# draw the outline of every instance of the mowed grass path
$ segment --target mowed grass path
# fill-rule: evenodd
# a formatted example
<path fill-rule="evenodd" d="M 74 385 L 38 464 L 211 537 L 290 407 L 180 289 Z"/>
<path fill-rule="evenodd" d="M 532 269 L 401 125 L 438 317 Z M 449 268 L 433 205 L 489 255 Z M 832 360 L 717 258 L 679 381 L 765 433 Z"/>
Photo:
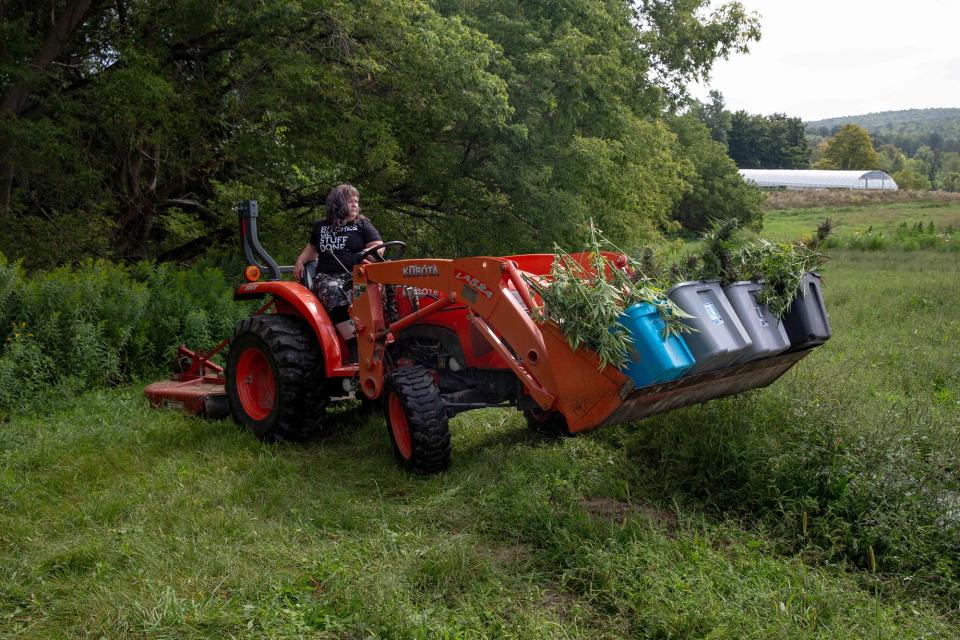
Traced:
<path fill-rule="evenodd" d="M 382 417 L 342 411 L 332 434 L 305 445 L 263 445 L 228 421 L 210 422 L 148 408 L 138 387 L 90 394 L 44 416 L 22 418 L 0 425 L 0 638 L 368 638 L 954 638 L 960 636 L 950 552 L 956 562 L 960 385 L 960 271 L 956 254 L 921 253 L 836 253 L 826 270 L 826 294 L 836 337 L 768 389 L 572 439 L 550 440 L 527 433 L 516 413 L 493 410 L 464 415 L 454 421 L 454 468 L 427 480 L 406 475 L 394 465 Z"/>

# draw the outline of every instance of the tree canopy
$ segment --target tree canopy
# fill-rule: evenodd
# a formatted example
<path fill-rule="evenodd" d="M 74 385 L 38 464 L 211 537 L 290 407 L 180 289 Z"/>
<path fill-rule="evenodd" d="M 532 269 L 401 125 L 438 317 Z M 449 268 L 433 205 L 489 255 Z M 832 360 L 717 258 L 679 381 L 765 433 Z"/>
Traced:
<path fill-rule="evenodd" d="M 692 168 L 662 116 L 684 100 L 686 83 L 707 76 L 715 59 L 744 48 L 759 35 L 756 18 L 735 1 L 706 12 L 707 0 L 550 0 L 534 3 L 500 0 L 241 0 L 232 2 L 201 0 L 17 0 L 3 4 L 0 34 L 0 250 L 43 266 L 91 254 L 122 258 L 188 258 L 235 236 L 234 201 L 251 196 L 261 201 L 268 247 L 301 245 L 330 187 L 345 180 L 356 184 L 385 236 L 402 237 L 421 251 L 441 255 L 549 248 L 553 241 L 569 246 L 581 240 L 589 216 L 627 243 L 641 240 L 666 222 L 691 185 Z"/>
<path fill-rule="evenodd" d="M 763 193 L 741 179 L 735 163 L 729 156 L 723 144 L 711 138 L 711 131 L 693 114 L 671 119 L 671 129 L 676 132 L 686 158 L 691 162 L 693 169 L 689 178 L 691 189 L 684 194 L 674 211 L 674 217 L 682 228 L 690 232 L 699 232 L 709 228 L 712 220 L 737 220 L 741 225 L 759 229 L 762 224 L 762 209 Z"/>
<path fill-rule="evenodd" d="M 740 168 L 786 169 L 804 169 L 809 167 L 809 152 L 802 119 L 784 114 L 761 115 L 751 114 L 741 110 L 731 115 L 728 137 L 729 154 Z"/>
<path fill-rule="evenodd" d="M 880 157 L 874 149 L 869 133 L 862 127 L 853 124 L 843 126 L 836 135 L 825 141 L 821 159 L 815 164 L 818 169 L 858 170 L 875 169 L 880 168 Z"/>
<path fill-rule="evenodd" d="M 731 112 L 726 110 L 722 94 L 711 90 L 709 103 L 694 101 L 689 111 L 707 127 L 713 140 L 722 143 L 739 168 L 792 169 L 808 169 L 810 152 L 802 119 L 779 113 L 769 115 L 751 114 L 742 110 Z"/>

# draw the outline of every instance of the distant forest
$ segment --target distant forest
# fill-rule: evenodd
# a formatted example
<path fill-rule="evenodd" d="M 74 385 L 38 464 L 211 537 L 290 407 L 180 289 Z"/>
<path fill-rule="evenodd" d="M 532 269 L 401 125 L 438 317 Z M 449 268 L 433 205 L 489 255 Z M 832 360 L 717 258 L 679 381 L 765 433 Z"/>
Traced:
<path fill-rule="evenodd" d="M 843 125 L 856 124 L 868 131 L 876 145 L 892 144 L 909 156 L 913 156 L 922 146 L 927 146 L 934 150 L 949 152 L 960 152 L 960 108 L 938 108 L 934 109 L 913 109 L 872 113 L 861 115 L 837 117 L 804 123 L 811 148 L 815 148 L 821 140 L 836 134 Z"/>
<path fill-rule="evenodd" d="M 892 175 L 902 189 L 929 190 L 960 191 L 960 109 L 915 109 L 839 117 L 804 123 L 800 118 L 781 113 L 766 115 L 727 111 L 720 92 L 711 92 L 709 102 L 695 102 L 689 111 L 708 128 L 713 139 L 726 147 L 728 154 L 740 168 L 785 169 L 880 169 Z"/>

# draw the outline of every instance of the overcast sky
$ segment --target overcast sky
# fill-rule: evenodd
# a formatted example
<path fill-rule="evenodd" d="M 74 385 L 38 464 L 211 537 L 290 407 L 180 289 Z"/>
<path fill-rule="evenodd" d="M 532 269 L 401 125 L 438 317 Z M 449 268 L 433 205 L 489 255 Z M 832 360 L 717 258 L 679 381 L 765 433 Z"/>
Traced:
<path fill-rule="evenodd" d="M 960 107 L 960 0 L 876 0 L 869 2 L 857 0 L 740 0 L 745 7 L 760 14 L 762 39 L 751 46 L 750 54 L 737 54 L 716 64 L 708 87 L 696 86 L 692 93 L 703 100 L 711 88 L 723 93 L 728 110 L 765 114 L 781 112 L 808 120 L 908 108 Z"/>

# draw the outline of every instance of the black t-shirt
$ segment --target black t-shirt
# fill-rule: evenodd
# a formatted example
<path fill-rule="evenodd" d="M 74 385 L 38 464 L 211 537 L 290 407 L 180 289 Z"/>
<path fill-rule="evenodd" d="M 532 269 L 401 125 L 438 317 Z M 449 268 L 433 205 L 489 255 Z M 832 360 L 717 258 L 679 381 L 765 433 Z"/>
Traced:
<path fill-rule="evenodd" d="M 382 240 L 380 235 L 368 218 L 359 217 L 352 222 L 341 226 L 329 226 L 322 220 L 315 222 L 312 232 L 310 242 L 319 252 L 318 261 L 318 272 L 330 274 L 344 273 L 343 266 L 351 271 L 356 262 L 356 254 L 364 249 L 368 243 Z"/>

